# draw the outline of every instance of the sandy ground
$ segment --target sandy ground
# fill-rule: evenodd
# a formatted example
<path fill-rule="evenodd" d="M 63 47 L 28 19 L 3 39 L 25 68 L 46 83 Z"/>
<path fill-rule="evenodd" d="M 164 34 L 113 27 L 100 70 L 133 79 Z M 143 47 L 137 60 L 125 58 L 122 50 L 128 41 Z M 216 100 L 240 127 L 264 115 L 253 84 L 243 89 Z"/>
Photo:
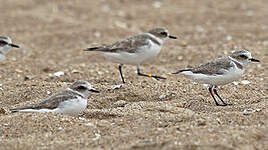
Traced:
<path fill-rule="evenodd" d="M 115 1 L 101 0 L 97 1 L 59 0 L 55 1 L 51 0 L 0 0 L 0 34 L 12 37 L 14 43 L 20 45 L 21 49 L 14 49 L 7 55 L 7 59 L 0 64 L 0 79 L 3 89 L 0 95 L 0 149 L 152 149 L 187 149 L 191 150 L 210 149 L 242 149 L 251 150 L 256 149 L 263 150 L 268 148 L 267 68 L 268 60 L 268 4 L 266 0 L 239 0 L 233 1 L 215 0 L 169 0 L 163 1 L 139 0 L 133 1 L 121 0 Z M 117 64 L 109 63 L 102 55 L 82 51 L 82 49 L 102 43 L 108 44 L 135 34 L 143 32 L 158 26 L 162 26 L 168 28 L 171 34 L 179 36 L 179 40 L 171 40 L 167 41 L 158 57 L 154 61 L 144 64 L 141 68 L 143 72 L 165 76 L 169 79 L 160 81 L 136 76 L 134 66 L 123 66 L 126 82 L 120 89 L 113 89 L 114 86 L 121 83 Z M 231 50 L 237 48 L 245 48 L 250 50 L 253 56 L 261 60 L 260 64 L 250 64 L 243 78 L 238 81 L 238 85 L 230 84 L 220 87 L 219 92 L 226 102 L 234 104 L 227 107 L 217 107 L 205 88 L 201 85 L 196 85 L 184 77 L 167 74 L 185 67 L 197 65 L 218 57 L 229 54 Z M 48 114 L 10 114 L 9 109 L 34 103 L 42 100 L 50 95 L 67 87 L 74 81 L 80 79 L 88 81 L 102 93 L 90 96 L 88 100 L 88 108 L 80 117 L 76 117 Z M 58 71 L 64 71 L 65 75 L 58 77 L 48 77 Z M 248 80 L 251 84 L 240 84 L 244 80 Z"/>

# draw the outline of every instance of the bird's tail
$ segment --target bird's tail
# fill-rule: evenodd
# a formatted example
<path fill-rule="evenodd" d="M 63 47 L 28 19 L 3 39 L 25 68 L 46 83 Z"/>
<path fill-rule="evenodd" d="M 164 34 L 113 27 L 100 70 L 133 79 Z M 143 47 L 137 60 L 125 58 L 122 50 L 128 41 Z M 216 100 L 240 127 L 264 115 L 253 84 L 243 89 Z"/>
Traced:
<path fill-rule="evenodd" d="M 14 113 L 22 111 L 20 110 L 28 109 L 32 109 L 34 107 L 30 106 L 25 106 L 27 107 L 20 107 L 12 109 L 10 109 L 11 113 Z"/>
<path fill-rule="evenodd" d="M 174 74 L 179 74 L 185 71 L 191 71 L 191 69 L 183 69 L 181 70 L 176 71 L 178 72 L 171 73 Z"/>
<path fill-rule="evenodd" d="M 11 113 L 15 113 L 20 111 L 16 109 L 12 109 L 11 110 L 10 109 Z"/>
<path fill-rule="evenodd" d="M 84 51 L 97 51 L 103 48 L 104 47 L 92 47 L 84 49 Z"/>

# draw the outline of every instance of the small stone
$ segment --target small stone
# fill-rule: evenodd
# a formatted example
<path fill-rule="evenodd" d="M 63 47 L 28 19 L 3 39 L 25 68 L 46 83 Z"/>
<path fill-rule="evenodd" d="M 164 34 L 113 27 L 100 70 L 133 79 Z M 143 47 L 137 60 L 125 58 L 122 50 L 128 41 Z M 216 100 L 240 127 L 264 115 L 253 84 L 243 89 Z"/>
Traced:
<path fill-rule="evenodd" d="M 188 43 L 186 41 L 182 41 L 181 44 L 182 47 L 187 47 Z"/>
<path fill-rule="evenodd" d="M 232 40 L 232 36 L 228 35 L 226 38 L 227 42 L 228 41 Z"/>
<path fill-rule="evenodd" d="M 198 83 L 197 82 L 193 82 L 192 81 L 193 85 L 198 85 Z"/>
<path fill-rule="evenodd" d="M 251 82 L 247 80 L 243 80 L 242 82 L 241 80 L 241 84 L 246 85 L 251 83 Z"/>
<path fill-rule="evenodd" d="M 19 69 L 15 69 L 15 72 L 20 73 L 24 72 L 23 71 Z"/>
<path fill-rule="evenodd" d="M 233 83 L 233 84 L 237 86 L 238 84 L 239 83 L 235 81 L 231 83 Z"/>
<path fill-rule="evenodd" d="M 96 133 L 95 134 L 96 137 L 91 140 L 95 141 L 97 140 L 102 136 L 100 134 Z"/>
<path fill-rule="evenodd" d="M 86 118 L 80 117 L 79 116 L 79 120 L 86 120 Z"/>
<path fill-rule="evenodd" d="M 59 77 L 64 75 L 64 72 L 63 71 L 59 71 L 52 74 L 49 74 L 50 77 Z"/>
<path fill-rule="evenodd" d="M 120 85 L 115 85 L 111 88 L 114 89 L 112 90 L 119 89 L 122 87 L 122 84 L 118 84 Z"/>
<path fill-rule="evenodd" d="M 62 127 L 58 127 L 58 130 L 62 130 L 63 128 Z"/>
<path fill-rule="evenodd" d="M 93 123 L 89 122 L 84 125 L 92 127 L 95 125 Z"/>
<path fill-rule="evenodd" d="M 242 113 L 244 115 L 249 115 L 255 112 L 256 111 L 250 108 L 249 109 L 245 109 Z"/>
<path fill-rule="evenodd" d="M 216 121 L 220 124 L 221 124 L 221 120 L 218 118 L 216 118 Z"/>
<path fill-rule="evenodd" d="M 178 56 L 177 59 L 179 60 L 183 60 L 183 56 Z"/>
<path fill-rule="evenodd" d="M 164 100 L 167 96 L 164 94 L 163 94 L 159 96 L 159 99 Z"/>
<path fill-rule="evenodd" d="M 256 112 L 260 112 L 262 110 L 260 109 L 256 109 Z"/>
<path fill-rule="evenodd" d="M 70 72 L 72 73 L 83 73 L 80 71 L 75 69 Z"/>

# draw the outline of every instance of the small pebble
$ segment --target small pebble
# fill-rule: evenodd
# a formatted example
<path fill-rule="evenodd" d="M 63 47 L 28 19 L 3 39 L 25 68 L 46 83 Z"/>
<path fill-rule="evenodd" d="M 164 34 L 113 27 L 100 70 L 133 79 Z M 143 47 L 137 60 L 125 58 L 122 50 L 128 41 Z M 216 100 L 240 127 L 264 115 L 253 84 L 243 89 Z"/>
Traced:
<path fill-rule="evenodd" d="M 164 100 L 167 96 L 165 94 L 163 94 L 158 97 L 162 100 Z"/>
<path fill-rule="evenodd" d="M 96 137 L 91 140 L 95 141 L 97 140 L 102 136 L 100 134 L 96 133 L 95 134 Z"/>
<path fill-rule="evenodd" d="M 221 124 L 221 120 L 218 118 L 216 118 L 216 121 L 220 124 Z"/>
<path fill-rule="evenodd" d="M 62 127 L 58 127 L 58 130 L 62 130 L 63 128 Z"/>
<path fill-rule="evenodd" d="M 243 80 L 242 82 L 241 80 L 241 84 L 246 85 L 251 83 L 251 82 L 247 80 Z"/>
<path fill-rule="evenodd" d="M 79 116 L 79 120 L 86 120 L 86 118 L 80 117 Z"/>
<path fill-rule="evenodd" d="M 52 93 L 49 91 L 47 91 L 47 95 L 50 95 Z"/>
<path fill-rule="evenodd" d="M 64 75 L 64 72 L 63 71 L 59 71 L 52 74 L 49 74 L 50 77 L 59 77 Z"/>
<path fill-rule="evenodd" d="M 90 127 L 94 126 L 94 124 L 90 122 L 85 124 L 86 126 L 90 126 Z"/>
<path fill-rule="evenodd" d="M 114 89 L 112 90 L 119 89 L 122 87 L 122 84 L 118 84 L 120 85 L 115 85 L 111 88 Z"/>
<path fill-rule="evenodd" d="M 226 38 L 227 42 L 228 41 L 232 40 L 232 36 L 228 35 Z"/>
<path fill-rule="evenodd" d="M 245 109 L 242 113 L 244 115 L 249 115 L 255 112 L 256 111 L 250 108 L 249 109 Z"/>
<path fill-rule="evenodd" d="M 75 69 L 70 72 L 72 73 L 83 73 L 80 71 Z"/>
<path fill-rule="evenodd" d="M 239 83 L 235 81 L 231 83 L 233 83 L 233 84 L 237 86 Z"/>

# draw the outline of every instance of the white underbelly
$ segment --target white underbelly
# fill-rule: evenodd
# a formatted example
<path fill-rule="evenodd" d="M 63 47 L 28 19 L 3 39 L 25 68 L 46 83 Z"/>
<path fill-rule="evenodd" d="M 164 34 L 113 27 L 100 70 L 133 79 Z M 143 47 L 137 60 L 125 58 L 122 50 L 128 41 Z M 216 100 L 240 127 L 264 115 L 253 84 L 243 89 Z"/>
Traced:
<path fill-rule="evenodd" d="M 59 113 L 71 115 L 78 115 L 78 114 L 83 112 L 86 109 L 87 105 L 87 99 L 81 98 L 77 98 L 79 99 L 74 99 L 63 102 L 59 105 L 59 107 L 54 110 L 54 113 Z"/>
<path fill-rule="evenodd" d="M 74 99 L 64 102 L 61 103 L 58 107 L 59 108 L 51 109 L 27 109 L 19 110 L 19 112 L 34 112 L 45 113 L 49 112 L 53 113 L 57 113 L 71 115 L 77 115 L 85 110 L 87 106 L 87 100 L 82 98 L 77 98 L 79 99 Z"/>
<path fill-rule="evenodd" d="M 159 53 L 161 49 L 161 47 L 157 45 L 153 44 L 153 45 L 149 47 L 149 46 L 144 47 L 138 50 L 134 53 L 130 53 L 122 51 L 117 53 L 103 53 L 104 56 L 109 60 L 116 63 L 125 64 L 134 65 L 138 65 L 146 61 L 148 61 L 154 59 Z"/>
<path fill-rule="evenodd" d="M 237 80 L 242 77 L 244 71 L 239 69 L 240 70 L 232 70 L 225 74 L 221 75 L 213 75 L 197 74 L 193 74 L 193 73 L 189 71 L 185 71 L 185 72 L 181 74 L 183 74 L 187 76 L 197 82 L 201 84 L 218 85 L 224 85 L 232 82 Z"/>

